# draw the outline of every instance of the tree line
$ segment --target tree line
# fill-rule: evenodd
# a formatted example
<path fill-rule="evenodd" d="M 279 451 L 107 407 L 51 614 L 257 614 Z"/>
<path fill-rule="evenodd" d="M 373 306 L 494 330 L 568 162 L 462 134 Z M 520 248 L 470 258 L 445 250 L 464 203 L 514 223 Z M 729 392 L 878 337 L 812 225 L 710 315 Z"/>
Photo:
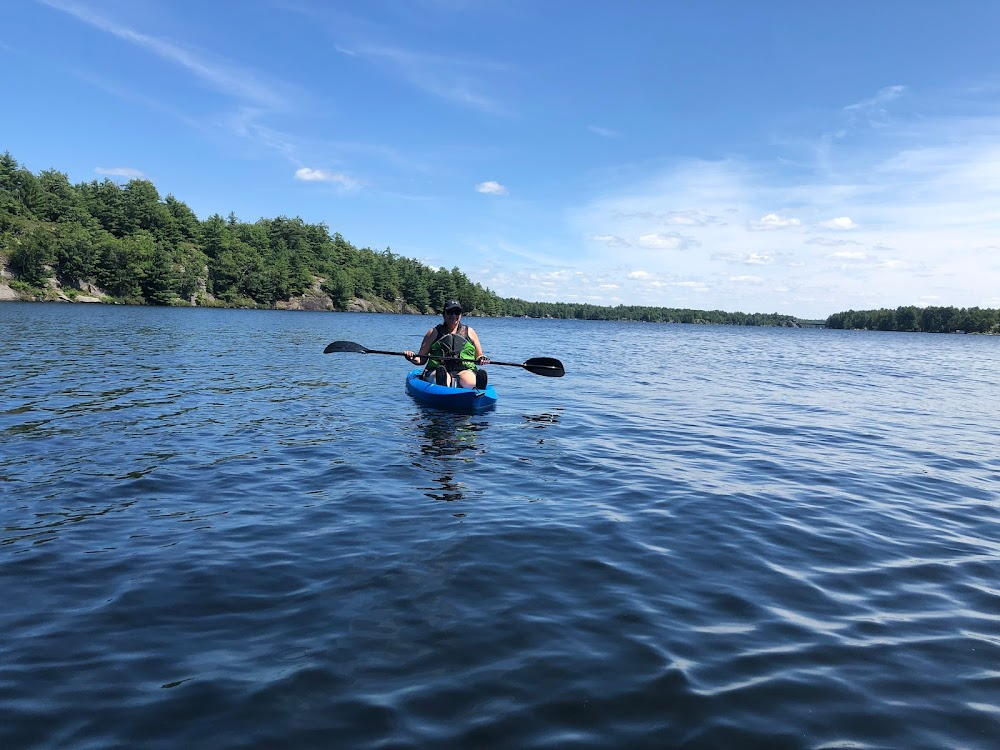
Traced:
<path fill-rule="evenodd" d="M 44 288 L 53 277 L 69 291 L 94 285 L 114 301 L 136 304 L 165 305 L 215 304 L 224 306 L 271 307 L 305 293 L 318 280 L 337 309 L 346 309 L 353 299 L 380 299 L 403 304 L 416 310 L 439 309 L 446 298 L 457 297 L 470 307 L 491 315 L 501 313 L 496 295 L 471 281 L 457 269 L 435 269 L 387 251 L 357 248 L 322 224 L 307 224 L 300 218 L 279 217 L 250 223 L 214 214 L 203 221 L 182 201 L 169 194 L 162 200 L 153 182 L 135 178 L 121 185 L 108 179 L 72 185 L 64 173 L 48 169 L 36 175 L 24 168 L 7 152 L 0 159 L 0 252 L 18 278 L 12 286 L 26 294 L 44 297 Z"/>
<path fill-rule="evenodd" d="M 53 169 L 32 173 L 7 152 L 0 156 L 0 256 L 18 277 L 11 285 L 27 298 L 46 299 L 46 288 L 54 278 L 69 296 L 93 285 L 113 301 L 135 304 L 273 307 L 304 294 L 318 284 L 335 309 L 346 310 L 358 299 L 381 303 L 381 309 L 439 312 L 446 299 L 458 298 L 469 312 L 481 315 L 768 326 L 798 326 L 795 317 L 776 313 L 750 313 L 639 306 L 535 302 L 502 297 L 470 279 L 458 269 L 433 268 L 387 250 L 359 249 L 324 224 L 309 224 L 297 217 L 262 218 L 252 223 L 215 214 L 201 221 L 184 202 L 169 194 L 162 198 L 152 181 L 133 178 L 123 185 L 107 179 L 71 184 L 66 174 Z M 901 308 L 896 311 L 841 312 L 827 318 L 826 327 L 890 330 L 994 330 L 997 324 L 996 311 L 973 309 L 947 313 L 954 308 Z"/>
<path fill-rule="evenodd" d="M 851 310 L 833 314 L 826 319 L 826 327 L 837 329 L 861 329 L 887 331 L 948 333 L 958 332 L 973 333 L 1000 333 L 1000 310 L 976 307 L 964 308 L 931 306 L 922 308 L 911 306 L 902 306 L 895 309 L 883 309 L 860 311 Z"/>

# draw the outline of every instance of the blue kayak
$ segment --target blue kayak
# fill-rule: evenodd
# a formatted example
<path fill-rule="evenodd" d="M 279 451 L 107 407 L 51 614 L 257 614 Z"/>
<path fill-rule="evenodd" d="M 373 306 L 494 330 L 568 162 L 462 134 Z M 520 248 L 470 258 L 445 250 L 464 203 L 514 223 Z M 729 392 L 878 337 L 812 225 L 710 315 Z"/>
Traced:
<path fill-rule="evenodd" d="M 480 413 L 493 408 L 498 400 L 498 396 L 493 386 L 489 385 L 483 390 L 442 386 L 422 380 L 423 368 L 418 368 L 409 372 L 406 377 L 406 391 L 416 400 L 426 405 L 455 412 L 466 413 Z"/>

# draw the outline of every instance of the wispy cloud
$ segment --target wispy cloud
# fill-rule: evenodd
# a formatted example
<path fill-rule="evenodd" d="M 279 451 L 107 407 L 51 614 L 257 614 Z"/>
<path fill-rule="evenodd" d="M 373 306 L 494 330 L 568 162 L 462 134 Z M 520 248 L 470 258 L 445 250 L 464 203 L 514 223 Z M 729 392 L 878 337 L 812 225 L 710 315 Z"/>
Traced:
<path fill-rule="evenodd" d="M 616 138 L 620 136 L 617 131 L 593 125 L 588 126 L 588 131 L 605 138 Z"/>
<path fill-rule="evenodd" d="M 170 41 L 147 34 L 122 25 L 98 13 L 87 6 L 71 0 L 37 0 L 42 4 L 72 16 L 84 23 L 136 46 L 186 70 L 204 84 L 222 93 L 244 100 L 276 108 L 285 106 L 284 97 L 273 87 L 259 80 L 257 75 L 252 71 L 221 59 L 213 59 L 208 56 Z"/>
<path fill-rule="evenodd" d="M 692 243 L 691 239 L 675 233 L 666 235 L 658 233 L 653 233 L 639 236 L 637 246 L 645 249 L 666 250 L 680 250 L 690 246 Z"/>
<path fill-rule="evenodd" d="M 764 253 L 753 252 L 740 256 L 738 262 L 748 265 L 766 265 L 774 263 L 774 257 Z"/>
<path fill-rule="evenodd" d="M 421 91 L 456 104 L 490 114 L 509 115 L 508 109 L 495 98 L 483 92 L 487 85 L 481 80 L 483 76 L 508 71 L 507 65 L 462 57 L 452 57 L 419 53 L 397 46 L 361 43 L 356 45 L 337 45 L 336 49 L 342 54 L 366 60 L 380 67 Z"/>
<path fill-rule="evenodd" d="M 849 245 L 854 245 L 861 244 L 857 241 L 848 239 L 834 239 L 823 237 L 811 237 L 803 241 L 805 245 L 814 245 L 834 247 Z"/>
<path fill-rule="evenodd" d="M 711 216 L 697 211 L 688 210 L 671 212 L 665 215 L 664 220 L 667 224 L 683 226 L 703 226 L 719 221 L 718 217 Z"/>
<path fill-rule="evenodd" d="M 605 234 L 599 234 L 597 235 L 591 235 L 590 240 L 595 242 L 602 243 L 610 247 L 628 247 L 632 244 L 620 236 Z"/>
<path fill-rule="evenodd" d="M 141 170 L 129 167 L 98 167 L 94 169 L 96 173 L 107 176 L 121 177 L 129 179 L 146 179 L 146 175 Z"/>
<path fill-rule="evenodd" d="M 143 31 L 112 18 L 108 12 L 95 10 L 90 4 L 77 0 L 36 0 L 41 4 L 126 43 L 181 72 L 182 81 L 222 94 L 214 98 L 210 115 L 193 111 L 197 97 L 192 95 L 170 101 L 169 97 L 133 91 L 124 85 L 80 68 L 69 73 L 119 98 L 168 115 L 211 139 L 234 136 L 247 144 L 276 153 L 299 167 L 305 162 L 338 160 L 343 153 L 365 151 L 384 161 L 401 160 L 389 149 L 372 144 L 340 143 L 304 137 L 292 127 L 284 128 L 273 124 L 288 122 L 288 116 L 296 112 L 304 95 L 296 85 L 274 79 L 247 66 L 180 42 Z M 329 178 L 320 181 L 337 183 L 346 188 L 358 188 L 362 182 L 342 174 L 329 173 Z"/>
<path fill-rule="evenodd" d="M 483 194 L 500 195 L 508 195 L 508 189 L 503 185 L 495 181 L 486 181 L 475 185 L 475 191 Z"/>
<path fill-rule="evenodd" d="M 237 136 L 261 145 L 282 155 L 294 161 L 294 156 L 299 150 L 298 140 L 289 134 L 263 124 L 268 112 L 258 107 L 243 106 L 227 116 L 221 118 L 220 123 L 227 131 Z"/>
<path fill-rule="evenodd" d="M 866 124 L 872 126 L 884 125 L 888 115 L 887 104 L 901 97 L 906 91 L 906 87 L 902 85 L 892 85 L 881 89 L 875 95 L 844 107 L 843 111 L 847 113 L 852 123 L 862 121 Z"/>

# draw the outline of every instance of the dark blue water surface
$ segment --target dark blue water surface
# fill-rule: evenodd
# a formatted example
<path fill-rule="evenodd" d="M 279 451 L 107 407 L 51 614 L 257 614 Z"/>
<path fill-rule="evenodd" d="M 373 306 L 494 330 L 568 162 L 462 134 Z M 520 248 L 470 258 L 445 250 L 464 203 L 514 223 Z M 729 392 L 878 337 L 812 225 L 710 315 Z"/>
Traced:
<path fill-rule="evenodd" d="M 0 748 L 997 748 L 1000 741 L 1000 337 L 469 318 L 493 359 L 517 363 L 533 356 L 557 356 L 568 370 L 561 381 L 498 365 L 488 369 L 501 397 L 496 411 L 473 417 L 432 412 L 406 397 L 402 357 L 321 353 L 336 338 L 391 351 L 417 347 L 430 317 L 6 303 L 0 314 Z"/>

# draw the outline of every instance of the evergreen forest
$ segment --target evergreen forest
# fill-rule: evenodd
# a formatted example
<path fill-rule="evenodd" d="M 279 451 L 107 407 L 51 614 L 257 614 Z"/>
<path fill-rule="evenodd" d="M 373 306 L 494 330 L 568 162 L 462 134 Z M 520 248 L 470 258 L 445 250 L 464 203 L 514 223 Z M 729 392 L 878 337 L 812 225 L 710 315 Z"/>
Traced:
<path fill-rule="evenodd" d="M 964 308 L 931 306 L 927 307 L 904 306 L 893 309 L 839 312 L 828 317 L 825 324 L 826 328 L 843 329 L 860 329 L 884 331 L 916 331 L 938 333 L 1000 333 L 1000 310 L 976 307 Z"/>

